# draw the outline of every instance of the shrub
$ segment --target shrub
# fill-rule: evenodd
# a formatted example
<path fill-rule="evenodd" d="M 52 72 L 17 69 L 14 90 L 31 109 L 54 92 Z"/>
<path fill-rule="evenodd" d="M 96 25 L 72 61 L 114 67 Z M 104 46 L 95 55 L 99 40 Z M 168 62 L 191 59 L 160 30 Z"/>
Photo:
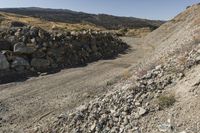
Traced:
<path fill-rule="evenodd" d="M 106 86 L 112 86 L 114 83 L 114 81 L 110 80 L 112 81 L 107 81 Z"/>
<path fill-rule="evenodd" d="M 131 71 L 127 69 L 128 70 L 125 70 L 122 74 L 122 79 L 126 80 L 132 76 Z"/>
<path fill-rule="evenodd" d="M 167 108 L 171 106 L 176 102 L 175 95 L 171 95 L 173 94 L 169 95 L 163 95 L 158 98 L 158 104 L 161 109 Z"/>

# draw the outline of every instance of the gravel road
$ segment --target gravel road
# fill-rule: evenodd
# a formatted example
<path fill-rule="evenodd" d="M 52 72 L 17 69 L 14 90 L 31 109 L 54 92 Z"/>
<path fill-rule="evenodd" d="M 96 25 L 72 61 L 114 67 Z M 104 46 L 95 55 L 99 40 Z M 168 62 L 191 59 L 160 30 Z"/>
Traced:
<path fill-rule="evenodd" d="M 31 78 L 25 81 L 21 82 L 17 82 L 0 85 L 0 132 L 4 130 L 7 132 L 12 132 L 12 130 L 18 130 L 26 128 L 37 122 L 43 122 L 54 115 L 57 115 L 67 110 L 71 110 L 79 105 L 84 102 L 86 102 L 96 96 L 107 92 L 109 87 L 105 87 L 107 83 L 112 80 L 116 77 L 119 76 L 125 71 L 132 65 L 137 63 L 141 59 L 151 50 L 147 48 L 142 44 L 140 39 L 130 38 L 121 38 L 131 46 L 130 50 L 127 50 L 126 54 L 119 55 L 116 59 L 106 60 L 101 60 L 97 62 L 91 63 L 84 67 L 65 69 L 57 73 Z"/>

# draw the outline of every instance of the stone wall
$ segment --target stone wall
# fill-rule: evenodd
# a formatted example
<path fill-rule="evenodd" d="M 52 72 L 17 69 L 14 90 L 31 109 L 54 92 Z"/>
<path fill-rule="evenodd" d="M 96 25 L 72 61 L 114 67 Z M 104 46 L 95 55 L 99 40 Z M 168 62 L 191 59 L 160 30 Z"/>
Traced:
<path fill-rule="evenodd" d="M 78 66 L 87 64 L 87 63 L 101 59 L 109 58 L 114 56 L 128 48 L 128 46 L 115 36 L 109 33 L 96 32 L 92 31 L 72 32 L 48 32 L 43 30 L 39 28 L 28 26 L 22 27 L 13 27 L 6 29 L 0 31 L 0 67 L 1 75 L 6 74 L 3 72 L 23 72 L 30 71 L 35 72 L 42 71 L 46 71 L 49 69 L 71 67 Z"/>

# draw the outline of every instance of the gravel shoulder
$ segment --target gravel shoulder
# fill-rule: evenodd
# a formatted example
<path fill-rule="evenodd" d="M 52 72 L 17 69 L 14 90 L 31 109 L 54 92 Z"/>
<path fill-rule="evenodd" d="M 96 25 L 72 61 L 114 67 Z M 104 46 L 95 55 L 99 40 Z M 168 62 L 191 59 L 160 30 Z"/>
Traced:
<path fill-rule="evenodd" d="M 148 48 L 143 45 L 141 39 L 127 38 L 121 38 L 131 46 L 131 47 L 126 54 L 120 55 L 116 59 L 108 60 L 101 60 L 97 62 L 91 63 L 84 67 L 65 69 L 57 73 L 38 77 L 31 78 L 23 82 L 17 82 L 6 84 L 0 85 L 0 130 L 8 132 L 12 132 L 14 130 L 18 130 L 23 129 L 37 122 L 44 121 L 53 116 L 61 113 L 64 111 L 68 111 L 73 109 L 79 105 L 83 103 L 88 101 L 96 96 L 108 91 L 109 87 L 106 87 L 107 83 L 112 80 L 118 76 L 122 75 L 129 67 L 136 63 L 151 51 L 151 48 Z"/>

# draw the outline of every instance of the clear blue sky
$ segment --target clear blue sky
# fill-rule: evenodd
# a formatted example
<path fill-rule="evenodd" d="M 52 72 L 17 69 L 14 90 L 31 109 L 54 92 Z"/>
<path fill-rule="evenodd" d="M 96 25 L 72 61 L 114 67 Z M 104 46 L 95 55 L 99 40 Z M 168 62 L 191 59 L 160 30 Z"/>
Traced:
<path fill-rule="evenodd" d="M 42 7 L 55 8 L 70 9 L 76 11 L 81 11 L 89 13 L 103 13 L 115 15 L 120 16 L 129 16 L 142 18 L 167 20 L 172 18 L 182 11 L 189 5 L 200 2 L 200 0 L 0 0 L 0 6 L 1 8 L 10 7 Z"/>

